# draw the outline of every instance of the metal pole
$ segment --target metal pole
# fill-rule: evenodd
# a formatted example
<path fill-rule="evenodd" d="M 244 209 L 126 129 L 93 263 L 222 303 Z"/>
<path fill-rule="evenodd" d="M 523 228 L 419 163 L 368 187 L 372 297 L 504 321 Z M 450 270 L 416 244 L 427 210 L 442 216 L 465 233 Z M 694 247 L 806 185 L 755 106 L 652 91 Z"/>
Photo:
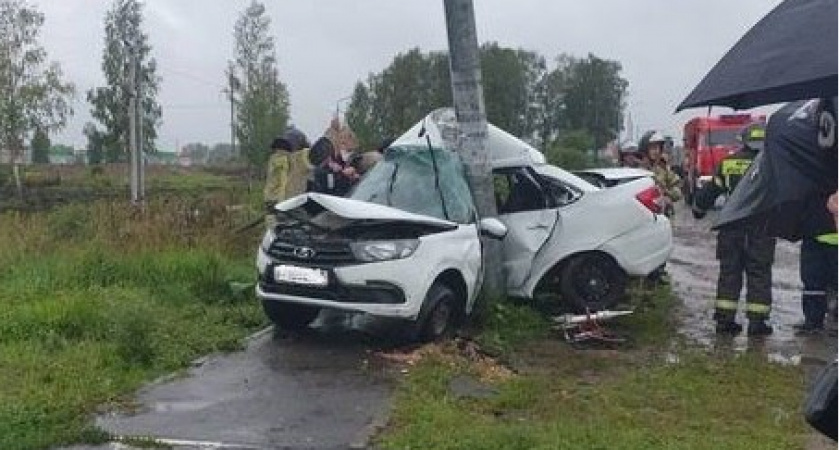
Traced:
<path fill-rule="evenodd" d="M 350 100 L 354 97 L 352 95 L 350 96 L 343 97 L 337 100 L 336 103 L 335 117 L 340 119 L 341 115 L 340 108 L 341 103 L 345 101 Z"/>
<path fill-rule="evenodd" d="M 599 137 L 599 104 L 598 93 L 594 86 L 595 82 L 594 71 L 595 60 L 589 59 L 588 81 L 593 109 L 594 110 L 593 133 L 594 142 L 593 155 L 593 159 L 592 161 L 594 166 L 598 166 L 598 151 L 601 145 Z"/>
<path fill-rule="evenodd" d="M 450 60 L 450 71 L 454 105 L 463 141 L 462 147 L 458 150 L 467 167 L 468 179 L 479 215 L 483 217 L 497 217 L 491 166 L 485 147 L 487 136 L 487 125 L 481 78 L 480 56 L 479 52 L 473 3 L 472 0 L 444 0 Z M 502 270 L 501 247 L 499 242 L 483 238 L 485 276 L 483 289 L 485 296 L 496 296 L 504 293 L 505 283 Z"/>
<path fill-rule="evenodd" d="M 622 98 L 620 91 L 617 96 L 617 110 L 616 125 L 615 144 L 612 150 L 608 154 L 611 164 L 620 159 L 622 145 L 622 130 L 624 126 L 624 119 L 623 110 L 621 106 Z"/>

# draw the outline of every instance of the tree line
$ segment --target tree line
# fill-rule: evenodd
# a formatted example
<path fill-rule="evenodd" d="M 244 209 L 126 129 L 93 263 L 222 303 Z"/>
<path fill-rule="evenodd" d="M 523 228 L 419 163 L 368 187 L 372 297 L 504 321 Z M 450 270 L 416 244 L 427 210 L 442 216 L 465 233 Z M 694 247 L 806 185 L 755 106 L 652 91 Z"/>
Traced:
<path fill-rule="evenodd" d="M 588 151 L 604 146 L 620 133 L 628 83 L 621 75 L 621 64 L 589 54 L 585 59 L 561 53 L 549 66 L 544 57 L 532 51 L 502 47 L 496 43 L 486 43 L 480 49 L 483 87 L 488 121 L 550 153 L 562 153 L 567 149 L 580 149 L 585 144 Z M 451 104 L 448 57 L 445 52 L 424 52 L 416 48 L 396 56 L 390 65 L 381 72 L 369 75 L 367 81 L 357 83 L 346 113 L 347 120 L 365 146 L 375 146 L 379 140 L 398 135 L 422 118 L 432 109 Z"/>
<path fill-rule="evenodd" d="M 562 54 L 548 62 L 534 51 L 506 48 L 494 42 L 481 46 L 481 64 L 488 121 L 544 150 L 552 159 L 577 164 L 581 151 L 603 146 L 620 132 L 628 82 L 621 76 L 621 64 L 591 54 L 583 58 Z M 59 65 L 50 61 L 39 40 L 45 16 L 26 0 L 0 0 L 0 146 L 19 158 L 27 141 L 40 157 L 49 146 L 49 134 L 62 129 L 71 115 L 76 86 L 65 80 Z M 139 0 L 113 0 L 104 20 L 105 37 L 101 60 L 105 83 L 84 93 L 94 121 L 84 125 L 89 163 L 126 161 L 129 156 L 129 100 L 131 84 L 129 73 L 136 73 L 142 142 L 138 144 L 145 153 L 155 153 L 155 143 L 164 112 L 157 99 L 161 78 L 143 23 L 143 8 Z M 250 164 L 260 168 L 268 158 L 268 143 L 289 124 L 289 91 L 279 76 L 277 50 L 264 4 L 254 0 L 238 16 L 233 29 L 234 47 L 222 79 L 232 106 L 232 137 L 237 155 Z M 373 148 L 384 138 L 395 137 L 436 107 L 451 105 L 448 55 L 441 51 L 424 52 L 416 48 L 397 55 L 388 67 L 356 84 L 345 117 L 364 147 Z"/>

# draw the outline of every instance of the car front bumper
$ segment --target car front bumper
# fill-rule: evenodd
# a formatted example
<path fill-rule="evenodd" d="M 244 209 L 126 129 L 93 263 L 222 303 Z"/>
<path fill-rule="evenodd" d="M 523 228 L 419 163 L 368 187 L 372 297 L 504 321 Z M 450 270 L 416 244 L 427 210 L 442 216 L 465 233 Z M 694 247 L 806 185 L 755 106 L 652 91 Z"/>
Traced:
<path fill-rule="evenodd" d="M 260 248 L 257 255 L 258 282 L 256 288 L 256 296 L 263 300 L 287 302 L 323 308 L 365 313 L 377 316 L 406 319 L 415 319 L 419 313 L 429 283 L 421 277 L 406 277 L 405 274 L 416 273 L 417 262 L 412 258 L 332 267 L 326 266 L 317 266 L 329 273 L 329 282 L 327 286 L 319 287 L 277 282 L 273 277 L 273 269 L 277 264 Z"/>

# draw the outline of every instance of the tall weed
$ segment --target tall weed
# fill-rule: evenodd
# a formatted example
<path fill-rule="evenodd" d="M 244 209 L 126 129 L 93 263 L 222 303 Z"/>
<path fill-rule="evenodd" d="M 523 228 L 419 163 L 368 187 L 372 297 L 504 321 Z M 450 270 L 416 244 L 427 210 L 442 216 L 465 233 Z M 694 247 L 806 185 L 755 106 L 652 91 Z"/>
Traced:
<path fill-rule="evenodd" d="M 103 438 L 84 419 L 99 405 L 119 398 L 137 388 L 143 381 L 184 366 L 205 353 L 238 349 L 245 335 L 266 324 L 254 298 L 230 291 L 230 282 L 247 283 L 253 280 L 252 253 L 260 236 L 235 234 L 232 226 L 245 220 L 226 203 L 226 197 L 210 198 L 175 196 L 150 201 L 142 210 L 111 200 L 68 206 L 44 213 L 5 213 L 0 218 L 0 368 L 0 448 L 34 449 Z"/>

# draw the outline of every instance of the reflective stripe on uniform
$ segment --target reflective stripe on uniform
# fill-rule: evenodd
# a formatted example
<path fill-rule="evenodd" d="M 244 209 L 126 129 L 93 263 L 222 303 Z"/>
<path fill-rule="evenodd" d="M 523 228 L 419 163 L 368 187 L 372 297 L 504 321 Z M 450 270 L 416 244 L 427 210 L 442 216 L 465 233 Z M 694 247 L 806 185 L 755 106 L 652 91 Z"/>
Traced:
<path fill-rule="evenodd" d="M 758 140 L 760 141 L 765 139 L 765 131 L 763 128 L 755 127 L 751 129 L 750 128 L 747 138 L 747 140 Z"/>
<path fill-rule="evenodd" d="M 829 233 L 827 234 L 820 235 L 815 238 L 818 242 L 825 244 L 836 246 L 838 245 L 838 233 Z"/>
<path fill-rule="evenodd" d="M 736 311 L 739 304 L 735 301 L 723 299 L 717 299 L 715 302 L 715 308 L 722 310 L 729 310 Z"/>
<path fill-rule="evenodd" d="M 721 171 L 724 176 L 728 176 L 735 175 L 742 176 L 747 171 L 753 161 L 749 159 L 734 159 L 724 159 L 721 163 Z"/>
<path fill-rule="evenodd" d="M 819 296 L 823 296 L 827 295 L 827 291 L 811 290 L 804 290 L 803 292 L 802 290 L 802 295 Z"/>
<path fill-rule="evenodd" d="M 750 312 L 758 314 L 765 314 L 765 315 L 770 313 L 771 309 L 770 305 L 759 303 L 749 303 L 748 301 L 746 308 L 747 312 Z"/>

